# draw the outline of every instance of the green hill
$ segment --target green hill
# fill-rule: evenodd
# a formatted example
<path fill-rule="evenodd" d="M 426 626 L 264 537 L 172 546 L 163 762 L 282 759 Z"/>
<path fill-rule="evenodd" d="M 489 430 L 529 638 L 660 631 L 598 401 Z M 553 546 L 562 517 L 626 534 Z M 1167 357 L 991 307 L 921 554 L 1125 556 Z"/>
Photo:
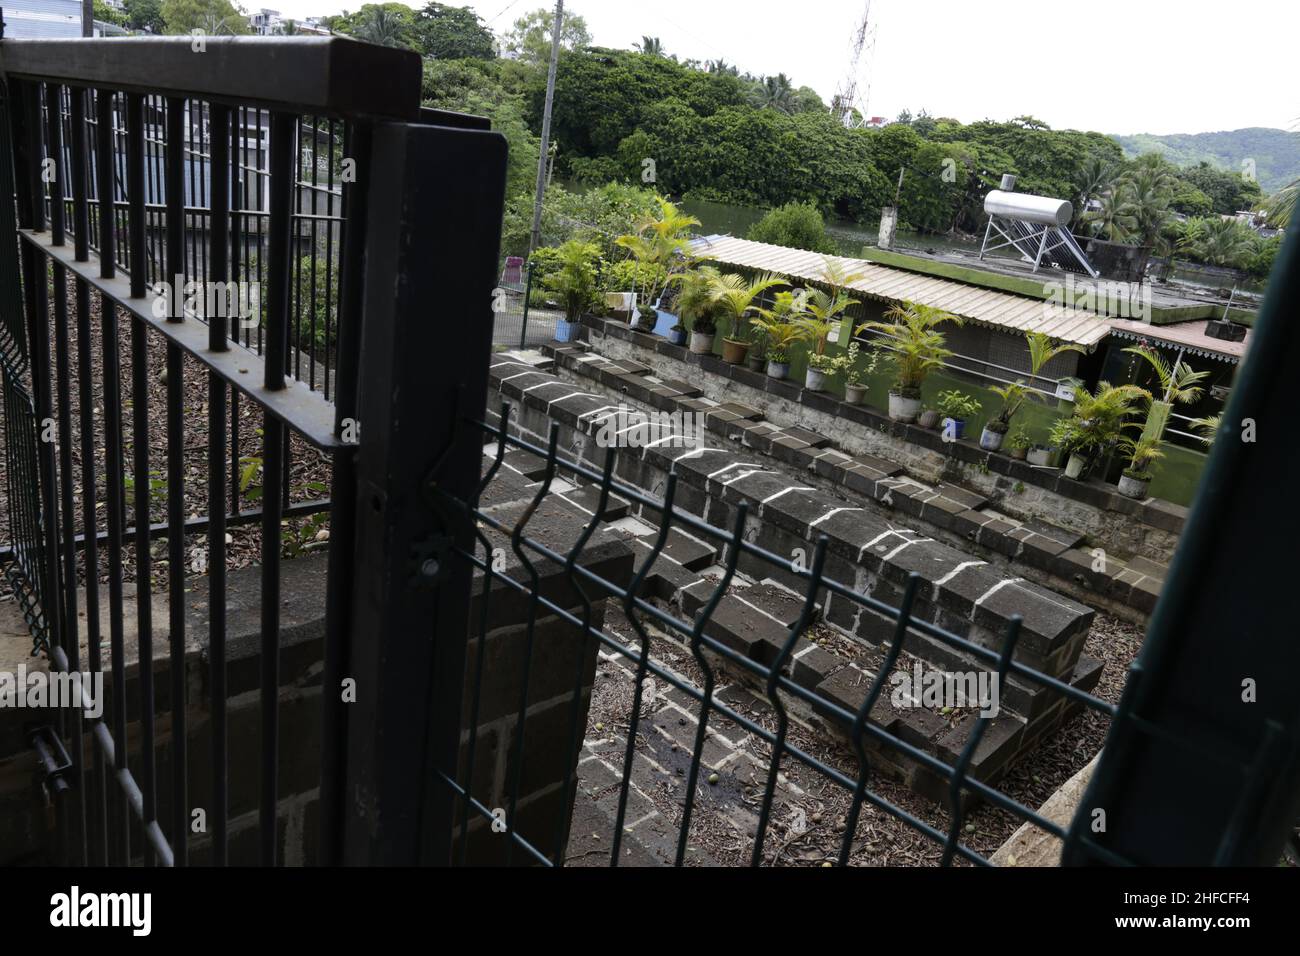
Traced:
<path fill-rule="evenodd" d="M 1265 192 L 1270 193 L 1300 177 L 1300 134 L 1278 129 L 1254 127 L 1236 130 L 1195 134 L 1112 136 L 1130 157 L 1153 151 L 1161 153 L 1172 163 L 1182 166 L 1192 166 L 1204 161 L 1228 171 L 1241 171 L 1246 160 L 1253 159 L 1258 180 Z"/>

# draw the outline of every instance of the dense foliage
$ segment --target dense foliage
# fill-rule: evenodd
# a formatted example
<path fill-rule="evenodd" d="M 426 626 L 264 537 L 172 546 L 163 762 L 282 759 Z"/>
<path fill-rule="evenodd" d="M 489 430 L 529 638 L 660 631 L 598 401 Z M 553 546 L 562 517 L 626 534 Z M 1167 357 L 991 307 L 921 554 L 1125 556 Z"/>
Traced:
<path fill-rule="evenodd" d="M 817 252 L 833 253 L 837 250 L 826 234 L 824 219 L 819 209 L 812 203 L 788 203 L 768 213 L 751 228 L 747 238 L 753 241 Z"/>
<path fill-rule="evenodd" d="M 1056 130 L 1032 116 L 969 123 L 907 111 L 885 127 L 850 129 L 836 121 L 818 95 L 783 74 L 755 77 L 723 62 L 680 62 L 649 35 L 629 51 L 591 47 L 586 25 L 575 17 L 566 25 L 558 67 L 552 131 L 553 174 L 563 181 L 624 190 L 552 191 L 543 214 L 543 241 L 550 245 L 588 236 L 584 230 L 616 234 L 610 220 L 636 218 L 622 203 L 649 192 L 773 210 L 750 234 L 761 241 L 827 250 L 819 218 L 826 215 L 872 223 L 883 206 L 898 205 L 900 225 L 924 232 L 979 231 L 984 225 L 983 199 L 1005 173 L 1016 174 L 1018 191 L 1068 198 L 1075 205 L 1074 231 L 1150 247 L 1158 255 L 1174 254 L 1202 262 L 1229 262 L 1255 272 L 1272 259 L 1263 240 L 1210 245 L 1184 235 L 1206 227 L 1182 225 L 1266 205 L 1259 183 L 1206 154 L 1184 169 L 1153 153 L 1130 158 L 1118 140 L 1094 131 Z M 426 104 L 487 115 L 511 143 L 507 251 L 526 250 L 531 220 L 531 196 L 545 95 L 550 15 L 543 8 L 521 16 L 501 40 L 510 57 L 426 59 L 424 92 Z M 423 50 L 414 25 L 440 4 L 431 4 L 418 14 L 410 9 L 407 45 Z"/>

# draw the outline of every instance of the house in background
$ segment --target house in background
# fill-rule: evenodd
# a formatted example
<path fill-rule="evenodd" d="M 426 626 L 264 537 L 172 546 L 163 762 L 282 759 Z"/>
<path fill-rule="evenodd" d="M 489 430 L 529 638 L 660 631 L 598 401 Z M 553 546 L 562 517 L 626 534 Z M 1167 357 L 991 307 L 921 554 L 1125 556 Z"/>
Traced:
<path fill-rule="evenodd" d="M 6 0 L 3 5 L 4 36 L 8 38 L 73 38 L 82 36 L 82 0 Z"/>

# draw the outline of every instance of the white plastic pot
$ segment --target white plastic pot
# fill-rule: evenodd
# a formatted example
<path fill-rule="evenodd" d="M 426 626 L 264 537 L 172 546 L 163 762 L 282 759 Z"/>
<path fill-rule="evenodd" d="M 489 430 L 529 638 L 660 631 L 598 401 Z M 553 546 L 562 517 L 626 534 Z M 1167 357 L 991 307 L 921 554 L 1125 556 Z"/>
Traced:
<path fill-rule="evenodd" d="M 898 393 L 890 391 L 889 396 L 889 415 L 892 420 L 909 423 L 915 422 L 920 412 L 922 403 L 920 398 L 907 398 Z"/>

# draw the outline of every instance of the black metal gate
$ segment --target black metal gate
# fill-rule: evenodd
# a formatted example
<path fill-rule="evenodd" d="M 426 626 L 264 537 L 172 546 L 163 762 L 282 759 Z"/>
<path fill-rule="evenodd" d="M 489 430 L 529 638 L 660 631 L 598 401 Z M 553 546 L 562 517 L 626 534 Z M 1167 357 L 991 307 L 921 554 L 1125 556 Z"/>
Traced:
<path fill-rule="evenodd" d="M 647 677 L 677 692 L 695 720 L 677 826 L 675 863 L 685 863 L 711 718 L 731 721 L 766 747 L 750 862 L 767 860 L 774 802 L 784 767 L 801 766 L 843 793 L 845 812 L 835 862 L 849 863 L 864 807 L 904 821 L 939 847 L 942 863 L 988 861 L 962 839 L 970 796 L 1067 839 L 1067 860 L 1158 863 L 1212 847 L 1217 862 L 1258 861 L 1276 850 L 1295 810 L 1297 704 L 1274 702 L 1217 722 L 1211 707 L 1194 731 L 1156 715 L 1154 691 L 1174 670 L 1172 641 L 1154 637 L 1120 709 L 1023 663 L 1016 654 L 1021 622 L 1013 617 L 996 643 L 980 644 L 916 613 L 930 585 L 917 573 L 898 583 L 898 602 L 860 593 L 827 573 L 827 537 L 810 534 L 811 562 L 799 567 L 749 541 L 743 503 L 721 528 L 682 507 L 675 475 L 659 495 L 614 480 L 615 457 L 592 463 L 512 426 L 510 409 L 486 414 L 506 147 L 481 119 L 420 110 L 417 56 L 340 39 L 245 42 L 170 38 L 0 44 L 4 88 L 0 192 L 15 190 L 17 221 L 0 212 L 0 356 L 3 360 L 10 570 L 52 671 L 112 673 L 106 718 L 71 717 L 32 734 L 57 805 L 64 858 L 78 863 L 187 863 L 190 842 L 186 739 L 186 573 L 193 541 L 203 544 L 211 605 L 204 665 L 212 702 L 211 817 L 214 863 L 226 862 L 230 746 L 227 724 L 227 531 L 248 523 L 260 528 L 260 730 L 259 761 L 260 861 L 276 864 L 282 524 L 290 518 L 329 513 L 320 757 L 321 859 L 328 864 L 464 863 L 474 819 L 499 824 L 507 861 L 564 864 L 574 780 L 566 763 L 558 811 L 526 832 L 516 819 L 530 754 L 524 733 L 542 619 L 559 620 L 580 645 L 577 660 L 598 649 L 634 675 L 609 862 L 619 864 Z M 1045 687 L 1064 703 L 1115 719 L 1096 787 L 1115 782 L 1111 762 L 1153 753 L 1217 767 L 1215 800 L 1149 787 L 1110 810 L 1125 822 L 1108 836 L 1051 822 L 970 772 L 990 719 L 978 716 L 953 760 L 942 760 L 870 719 L 894 665 L 916 639 L 944 646 L 997 675 Z M 810 691 L 790 676 L 807 625 L 828 596 L 880 618 L 892 632 L 862 704 L 852 710 Z M 714 635 L 709 622 L 741 565 L 776 567 L 800 586 L 799 608 L 770 654 L 743 654 Z M 522 659 L 508 686 L 519 702 L 508 754 L 496 740 L 502 806 L 476 792 L 476 769 L 486 762 L 479 730 L 489 619 L 505 603 L 521 611 Z M 644 584 L 675 529 L 716 544 L 722 572 L 687 616 L 649 599 Z M 616 495 L 659 531 L 628 580 L 605 574 L 589 561 L 606 507 Z M 926 822 L 872 785 L 882 756 L 905 758 L 940 783 L 949 803 L 943 824 Z M 592 518 L 557 545 L 532 532 L 559 480 L 588 485 Z M 792 740 L 789 705 L 798 701 L 848 730 L 850 762 L 826 760 Z M 1292 238 L 1258 336 L 1290 355 L 1297 340 L 1280 315 L 1296 295 L 1297 239 Z M 534 458 L 528 504 L 509 516 L 481 504 L 508 454 Z M 330 500 L 293 500 L 294 448 L 327 456 Z M 771 713 L 761 720 L 715 694 L 720 666 L 749 673 Z M 166 571 L 169 687 L 154 687 L 153 582 Z M 568 762 L 581 745 L 588 685 L 581 669 L 563 695 Z M 1234 663 L 1294 673 L 1296 645 L 1264 640 Z M 126 603 L 134 581 L 139 698 L 128 702 Z M 699 679 L 687 679 L 657 658 L 650 632 L 674 638 Z M 155 719 L 164 698 L 173 746 L 168 787 L 155 758 Z M 165 350 L 163 424 L 152 431 L 150 353 Z M 1178 563 L 1169 594 L 1186 595 L 1211 568 L 1203 557 Z M 205 446 L 186 449 L 187 401 L 207 404 Z M 622 641 L 599 626 L 597 606 L 613 601 L 635 633 Z M 1200 501 L 1189 537 L 1216 521 L 1218 501 Z M 200 507 L 187 492 L 187 453 L 204 476 Z M 212 290 L 226 303 L 257 287 L 251 309 L 210 308 Z M 1178 827 L 1145 828 L 1141 822 L 1179 805 Z M 139 758 L 129 756 L 128 715 L 139 724 Z M 204 389 L 186 391 L 187 366 L 196 362 Z M 1241 397 L 1231 415 L 1268 417 Z M 1180 620 L 1166 598 L 1156 630 Z M 1180 690 L 1207 694 L 1204 670 Z M 1246 381 L 1272 372 L 1263 361 L 1247 366 Z M 178 285 L 200 296 L 200 308 L 173 294 Z M 1296 458 L 1289 440 L 1274 465 Z"/>

